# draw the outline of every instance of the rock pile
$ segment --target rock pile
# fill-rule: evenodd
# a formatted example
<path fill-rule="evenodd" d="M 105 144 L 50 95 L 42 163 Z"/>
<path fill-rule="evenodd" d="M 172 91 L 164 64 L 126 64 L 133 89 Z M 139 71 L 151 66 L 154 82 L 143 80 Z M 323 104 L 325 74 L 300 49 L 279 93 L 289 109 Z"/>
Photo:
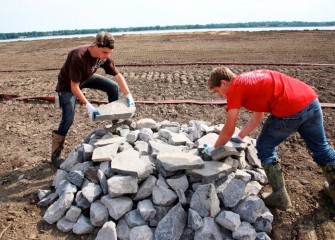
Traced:
<path fill-rule="evenodd" d="M 52 186 L 55 190 L 39 190 L 40 206 L 48 207 L 42 218 L 50 224 L 57 224 L 57 228 L 63 232 L 72 231 L 76 234 L 88 234 L 97 231 L 96 240 L 119 239 L 144 240 L 187 239 L 270 239 L 268 235 L 272 229 L 273 216 L 262 200 L 257 196 L 267 178 L 256 155 L 255 140 L 250 138 L 241 143 L 229 142 L 225 145 L 213 151 L 211 157 L 202 153 L 204 144 L 214 144 L 223 125 L 213 126 L 206 122 L 192 120 L 187 124 L 165 121 L 157 123 L 152 119 L 142 119 L 134 123 L 126 121 L 94 130 L 71 152 L 56 174 Z"/>

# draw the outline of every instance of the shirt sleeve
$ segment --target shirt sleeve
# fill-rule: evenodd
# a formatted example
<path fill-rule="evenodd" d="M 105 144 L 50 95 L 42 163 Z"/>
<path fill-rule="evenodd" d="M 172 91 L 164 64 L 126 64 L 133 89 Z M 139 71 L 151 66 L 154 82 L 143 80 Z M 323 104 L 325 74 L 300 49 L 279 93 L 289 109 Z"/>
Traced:
<path fill-rule="evenodd" d="M 69 74 L 70 80 L 71 80 L 76 83 L 81 82 L 82 77 L 82 70 L 80 70 L 84 68 L 82 67 L 82 63 L 81 59 L 78 56 L 74 55 L 73 54 L 71 61 L 71 66 L 73 66 L 69 68 Z"/>
<path fill-rule="evenodd" d="M 232 87 L 227 94 L 227 103 L 226 110 L 228 113 L 228 110 L 233 109 L 238 109 L 242 107 L 242 94 L 241 89 L 237 86 L 232 86 Z"/>
<path fill-rule="evenodd" d="M 105 70 L 105 73 L 113 76 L 117 75 L 119 72 L 116 67 L 112 58 L 109 57 L 101 67 Z"/>

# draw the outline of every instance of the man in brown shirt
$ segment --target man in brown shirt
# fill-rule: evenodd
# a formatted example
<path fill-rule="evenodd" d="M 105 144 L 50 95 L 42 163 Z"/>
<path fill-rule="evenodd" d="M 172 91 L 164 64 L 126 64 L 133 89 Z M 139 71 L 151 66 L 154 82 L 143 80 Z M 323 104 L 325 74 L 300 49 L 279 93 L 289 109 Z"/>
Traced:
<path fill-rule="evenodd" d="M 111 54 L 114 48 L 114 39 L 111 33 L 105 32 L 99 32 L 96 36 L 95 40 L 92 44 L 80 46 L 70 51 L 64 64 L 60 71 L 56 88 L 56 97 L 59 101 L 59 107 L 62 108 L 62 118 L 58 130 L 52 130 L 52 154 L 51 158 L 54 166 L 58 167 L 63 160 L 59 157 L 64 146 L 65 138 L 74 120 L 75 110 L 75 104 L 77 99 L 85 105 L 89 116 L 93 121 L 96 116 L 100 114 L 98 110 L 90 103 L 84 95 L 81 89 L 88 88 L 97 89 L 106 92 L 109 103 L 119 99 L 119 87 L 126 96 L 127 100 L 129 106 L 134 105 L 134 101 L 124 78 L 120 72 L 116 68 L 113 60 Z M 95 73 L 98 68 L 103 68 L 106 74 L 112 75 L 116 81 Z"/>

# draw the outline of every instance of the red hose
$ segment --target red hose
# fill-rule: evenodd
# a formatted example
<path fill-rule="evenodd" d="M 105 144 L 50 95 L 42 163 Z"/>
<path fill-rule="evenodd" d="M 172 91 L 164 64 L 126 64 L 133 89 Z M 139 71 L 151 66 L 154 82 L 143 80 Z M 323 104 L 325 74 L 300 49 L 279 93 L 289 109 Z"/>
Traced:
<path fill-rule="evenodd" d="M 136 100 L 135 103 L 140 104 L 178 104 L 183 103 L 196 104 L 207 105 L 205 104 L 221 105 L 225 105 L 227 100 L 215 101 L 196 100 L 188 99 L 184 100 L 180 99 L 171 99 L 169 100 Z M 0 94 L 0 100 L 42 100 L 50 102 L 54 102 L 56 97 L 52 96 L 45 96 L 35 97 L 23 96 L 12 94 Z M 335 103 L 320 103 L 322 107 L 328 107 L 333 108 L 335 107 Z M 90 100 L 90 102 L 100 104 L 105 104 L 109 102 L 106 100 Z"/>
<path fill-rule="evenodd" d="M 331 66 L 335 66 L 335 64 L 330 64 L 310 63 L 250 63 L 230 62 L 185 62 L 183 63 L 162 63 L 142 64 L 125 64 L 119 65 L 117 66 L 128 67 L 137 66 L 141 67 L 146 66 L 172 66 L 191 65 L 254 65 L 258 66 L 261 65 L 280 66 L 327 66 L 327 67 Z"/>
<path fill-rule="evenodd" d="M 188 99 L 186 100 L 156 100 L 158 101 L 150 100 L 136 100 L 135 103 L 152 104 L 172 104 L 183 103 L 204 104 L 226 104 L 226 100 L 218 101 L 214 101 L 194 100 Z M 54 102 L 56 97 L 52 96 L 47 96 L 33 97 L 23 96 L 12 94 L 0 94 L 0 100 L 42 100 L 50 102 Z M 90 100 L 91 103 L 105 104 L 109 102 L 106 100 Z"/>
<path fill-rule="evenodd" d="M 174 66 L 195 65 L 253 65 L 258 66 L 262 65 L 277 66 L 308 66 L 329 67 L 335 67 L 335 64 L 327 63 L 324 64 L 320 63 L 252 63 L 230 62 L 184 62 L 182 63 L 158 63 L 136 64 L 119 64 L 116 66 L 121 67 L 139 67 L 160 66 Z M 18 72 L 39 71 L 50 71 L 59 70 L 59 68 L 46 68 L 42 69 L 31 69 L 9 70 L 0 70 L 0 72 Z"/>

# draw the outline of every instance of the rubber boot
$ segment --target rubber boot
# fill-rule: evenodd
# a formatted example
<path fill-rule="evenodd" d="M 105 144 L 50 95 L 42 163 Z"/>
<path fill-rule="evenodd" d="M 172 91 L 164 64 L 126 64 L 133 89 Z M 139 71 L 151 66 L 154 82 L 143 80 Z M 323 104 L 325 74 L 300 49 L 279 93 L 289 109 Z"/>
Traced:
<path fill-rule="evenodd" d="M 53 130 L 52 133 L 52 146 L 51 161 L 53 165 L 55 168 L 59 168 L 59 167 L 64 161 L 65 160 L 60 157 L 61 156 L 61 152 L 63 149 L 64 148 L 65 136 L 59 135 L 57 131 Z"/>
<path fill-rule="evenodd" d="M 323 189 L 326 194 L 332 201 L 335 206 L 335 164 L 332 164 L 328 163 L 328 164 L 321 166 L 323 173 L 327 181 L 325 183 Z"/>
<path fill-rule="evenodd" d="M 280 163 L 276 161 L 276 162 L 271 163 L 264 166 L 264 169 L 267 175 L 269 182 L 272 188 L 272 193 L 263 193 L 262 196 L 264 202 L 266 206 L 275 208 L 286 211 L 286 210 L 292 206 L 289 196 L 285 187 L 284 177 L 282 172 Z"/>

